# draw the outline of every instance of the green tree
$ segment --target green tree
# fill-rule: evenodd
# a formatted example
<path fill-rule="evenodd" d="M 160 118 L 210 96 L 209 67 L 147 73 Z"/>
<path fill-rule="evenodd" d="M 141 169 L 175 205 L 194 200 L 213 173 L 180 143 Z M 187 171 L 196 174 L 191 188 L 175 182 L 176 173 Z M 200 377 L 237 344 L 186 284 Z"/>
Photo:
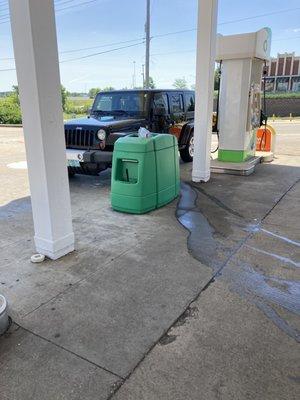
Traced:
<path fill-rule="evenodd" d="M 102 89 L 104 91 L 114 91 L 115 89 L 115 88 L 111 86 L 108 86 Z"/>
<path fill-rule="evenodd" d="M 183 78 L 179 78 L 175 79 L 174 84 L 173 82 L 173 87 L 175 87 L 177 89 L 187 89 L 188 87 L 188 85 L 186 80 L 183 76 Z"/>
<path fill-rule="evenodd" d="M 11 96 L 10 96 L 13 102 L 14 102 L 18 105 L 20 105 L 19 94 L 19 89 L 17 85 L 13 85 L 12 88 L 13 89 L 12 92 Z M 68 94 L 67 90 L 66 89 L 63 85 L 61 85 L 61 89 L 62 107 L 64 111 L 65 111 Z"/>
<path fill-rule="evenodd" d="M 100 88 L 91 88 L 88 93 L 89 97 L 91 98 L 95 98 L 96 96 L 101 90 Z"/>
<path fill-rule="evenodd" d="M 218 90 L 219 89 L 220 79 L 220 67 L 218 67 L 215 69 L 214 76 L 214 90 Z"/>
<path fill-rule="evenodd" d="M 18 105 L 20 105 L 19 94 L 19 89 L 17 85 L 13 85 L 12 88 L 13 89 L 12 92 L 11 97 L 14 102 Z"/>
<path fill-rule="evenodd" d="M 20 106 L 19 94 L 19 90 L 18 86 L 13 86 L 12 89 L 13 89 L 11 94 L 3 99 L 0 103 L 0 124 L 18 124 L 22 122 Z M 67 106 L 67 99 L 68 93 L 65 88 L 61 84 L 61 91 L 62 105 L 64 112 Z"/>
<path fill-rule="evenodd" d="M 67 101 L 68 93 L 66 89 L 62 84 L 61 87 L 61 91 L 62 107 L 64 112 L 66 109 Z"/>
<path fill-rule="evenodd" d="M 20 106 L 16 100 L 16 95 L 13 93 L 12 95 L 8 96 L 0 101 L 0 124 L 19 124 L 22 122 Z"/>

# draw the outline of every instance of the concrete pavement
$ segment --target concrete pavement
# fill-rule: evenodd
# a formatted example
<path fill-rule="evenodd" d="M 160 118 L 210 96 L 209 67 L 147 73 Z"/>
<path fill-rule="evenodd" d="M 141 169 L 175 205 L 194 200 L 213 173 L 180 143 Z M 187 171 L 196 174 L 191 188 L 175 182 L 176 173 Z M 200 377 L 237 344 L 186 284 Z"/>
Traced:
<path fill-rule="evenodd" d="M 7 189 L 1 192 L 0 222 L 1 226 L 0 243 L 2 258 L 0 265 L 0 290 L 9 300 L 11 314 L 15 322 L 8 333 L 0 339 L 0 389 L 4 399 L 130 399 L 134 400 L 151 399 L 297 399 L 299 392 L 299 357 L 296 350 L 299 339 L 299 252 L 300 232 L 298 224 L 300 163 L 296 156 L 299 151 L 300 125 L 281 125 L 278 137 L 280 150 L 273 164 L 258 165 L 255 175 L 248 177 L 216 175 L 205 185 L 190 185 L 190 164 L 182 165 L 182 195 L 180 200 L 147 215 L 139 216 L 119 214 L 111 210 L 109 200 L 109 170 L 98 177 L 76 176 L 71 182 L 72 212 L 78 250 L 58 261 L 47 261 L 40 265 L 31 264 L 29 258 L 33 251 L 31 214 L 26 175 L 24 149 L 20 130 L 0 130 L 0 139 L 5 149 L 0 159 L 1 183 Z"/>

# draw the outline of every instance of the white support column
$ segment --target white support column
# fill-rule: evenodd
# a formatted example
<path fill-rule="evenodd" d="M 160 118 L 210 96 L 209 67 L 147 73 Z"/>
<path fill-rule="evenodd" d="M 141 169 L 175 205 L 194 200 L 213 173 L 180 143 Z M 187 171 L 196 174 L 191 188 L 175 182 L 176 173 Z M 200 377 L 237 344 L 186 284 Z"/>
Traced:
<path fill-rule="evenodd" d="M 218 4 L 218 0 L 198 0 L 198 20 L 197 43 L 196 77 L 195 110 L 194 143 L 194 154 L 192 176 L 193 182 L 208 181 L 210 178 L 210 160 L 211 142 L 212 124 L 213 102 L 213 87 L 215 63 L 216 45 L 217 22 Z"/>
<path fill-rule="evenodd" d="M 37 251 L 51 258 L 56 259 L 74 250 L 74 238 L 71 213 L 69 187 L 66 164 L 62 107 L 61 103 L 60 82 L 54 8 L 53 0 L 10 0 L 10 10 L 14 49 L 20 96 L 31 195 L 31 199 L 35 233 L 35 243 Z"/>

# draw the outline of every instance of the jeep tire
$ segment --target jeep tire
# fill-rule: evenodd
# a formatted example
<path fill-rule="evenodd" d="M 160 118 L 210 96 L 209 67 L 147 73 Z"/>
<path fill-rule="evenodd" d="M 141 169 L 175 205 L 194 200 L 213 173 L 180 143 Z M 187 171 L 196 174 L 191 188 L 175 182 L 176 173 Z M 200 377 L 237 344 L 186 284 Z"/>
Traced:
<path fill-rule="evenodd" d="M 68 177 L 71 178 L 75 175 L 75 173 L 72 168 L 68 167 Z"/>
<path fill-rule="evenodd" d="M 189 162 L 193 161 L 194 151 L 194 133 L 192 132 L 189 137 L 188 142 L 183 149 L 180 150 L 180 154 L 181 158 L 184 162 Z"/>

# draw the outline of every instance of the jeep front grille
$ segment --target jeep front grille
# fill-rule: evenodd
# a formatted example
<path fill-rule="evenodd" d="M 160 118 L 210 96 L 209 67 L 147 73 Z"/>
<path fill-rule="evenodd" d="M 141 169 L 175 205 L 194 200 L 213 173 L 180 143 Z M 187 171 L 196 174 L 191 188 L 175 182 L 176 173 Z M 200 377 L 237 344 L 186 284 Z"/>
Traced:
<path fill-rule="evenodd" d="M 94 145 L 94 141 L 95 137 L 94 132 L 93 130 L 77 129 L 65 129 L 65 138 L 66 146 L 69 147 L 76 147 L 81 148 L 85 147 L 88 148 L 92 148 Z"/>

